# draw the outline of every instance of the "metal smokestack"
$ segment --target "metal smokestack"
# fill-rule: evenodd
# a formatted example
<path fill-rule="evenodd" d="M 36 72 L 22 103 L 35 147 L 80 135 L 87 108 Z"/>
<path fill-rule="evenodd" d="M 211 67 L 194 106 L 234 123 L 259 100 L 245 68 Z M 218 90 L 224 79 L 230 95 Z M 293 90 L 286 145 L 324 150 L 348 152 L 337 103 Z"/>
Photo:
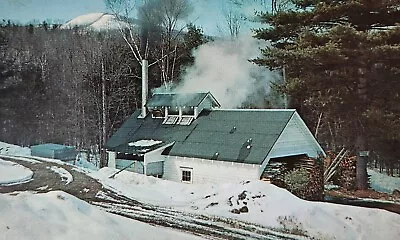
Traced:
<path fill-rule="evenodd" d="M 141 17 L 142 22 L 141 22 L 140 43 L 140 52 L 142 59 L 142 106 L 140 118 L 145 118 L 147 114 L 146 103 L 147 103 L 148 91 L 148 62 L 147 58 L 148 36 L 148 23 L 143 19 L 145 18 Z"/>
<path fill-rule="evenodd" d="M 146 107 L 148 92 L 148 60 L 144 59 L 142 61 L 142 106 L 141 117 L 144 118 L 146 117 L 147 113 Z"/>

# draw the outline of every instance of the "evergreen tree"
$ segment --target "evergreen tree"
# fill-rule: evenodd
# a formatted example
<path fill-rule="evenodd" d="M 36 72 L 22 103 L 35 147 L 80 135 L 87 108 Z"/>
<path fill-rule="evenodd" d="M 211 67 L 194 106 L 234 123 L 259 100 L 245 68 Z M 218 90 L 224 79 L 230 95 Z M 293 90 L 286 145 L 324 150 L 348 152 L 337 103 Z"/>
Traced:
<path fill-rule="evenodd" d="M 366 159 L 362 156 L 364 151 L 371 150 L 387 154 L 381 146 L 391 146 L 400 140 L 400 109 L 397 104 L 400 99 L 400 28 L 398 24 L 400 17 L 400 0 L 384 0 L 380 1 L 370 0 L 292 0 L 296 8 L 286 11 L 280 11 L 275 14 L 261 14 L 260 19 L 267 27 L 255 31 L 257 38 L 271 41 L 271 47 L 262 50 L 263 56 L 252 61 L 273 69 L 286 68 L 286 81 L 281 89 L 291 96 L 291 107 L 297 107 L 311 123 L 320 113 L 324 114 L 326 141 L 332 146 L 342 145 L 352 147 L 357 155 L 357 189 L 367 189 Z M 391 131 L 383 130 L 390 127 Z"/>
<path fill-rule="evenodd" d="M 209 40 L 205 35 L 204 37 L 203 31 L 202 29 L 192 24 L 188 24 L 187 27 L 187 32 L 183 37 L 183 51 L 184 49 L 182 59 L 181 61 L 183 65 L 190 65 L 194 63 L 194 58 L 192 54 L 192 51 L 196 49 L 200 46 L 208 42 Z"/>

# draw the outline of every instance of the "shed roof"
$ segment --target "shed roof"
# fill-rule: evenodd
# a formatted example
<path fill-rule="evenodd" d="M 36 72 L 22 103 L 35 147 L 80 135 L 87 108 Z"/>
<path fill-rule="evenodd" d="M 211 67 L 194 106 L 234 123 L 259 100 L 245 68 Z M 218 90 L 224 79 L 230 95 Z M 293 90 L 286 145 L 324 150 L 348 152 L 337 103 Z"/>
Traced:
<path fill-rule="evenodd" d="M 277 140 L 292 116 L 295 110 L 227 110 L 217 109 L 215 110 L 203 110 L 199 117 L 193 121 L 191 125 L 187 126 L 177 125 L 168 125 L 162 124 L 163 119 L 152 118 L 149 116 L 143 119 L 137 119 L 141 111 L 136 111 L 111 138 L 106 144 L 106 149 L 128 153 L 138 153 L 138 149 L 127 144 L 142 139 L 150 139 L 162 141 L 162 144 L 153 147 L 158 147 L 174 142 L 174 143 L 168 154 L 174 156 L 191 157 L 224 161 L 237 162 L 253 164 L 261 164 Z"/>
<path fill-rule="evenodd" d="M 69 146 L 58 144 L 50 143 L 46 143 L 44 144 L 40 144 L 31 146 L 31 148 L 41 149 L 54 150 L 60 150 L 70 148 L 76 148 L 73 146 Z"/>
<path fill-rule="evenodd" d="M 184 107 L 182 106 L 191 107 L 195 107 L 200 105 L 204 99 L 209 98 L 212 100 L 214 106 L 221 106 L 218 102 L 210 92 L 205 93 L 159 93 L 153 94 L 152 98 L 147 102 L 146 106 L 149 107 Z"/>

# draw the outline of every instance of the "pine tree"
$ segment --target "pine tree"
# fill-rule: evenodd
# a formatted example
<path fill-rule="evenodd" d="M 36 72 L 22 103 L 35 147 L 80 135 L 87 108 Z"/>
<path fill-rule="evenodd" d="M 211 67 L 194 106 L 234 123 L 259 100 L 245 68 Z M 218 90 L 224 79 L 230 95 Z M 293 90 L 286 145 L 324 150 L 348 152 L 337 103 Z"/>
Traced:
<path fill-rule="evenodd" d="M 369 150 L 380 151 L 379 146 L 394 144 L 400 140 L 399 128 L 400 110 L 396 103 L 400 98 L 400 82 L 398 81 L 400 73 L 400 28 L 398 24 L 400 17 L 400 0 L 383 0 L 379 1 L 369 0 L 292 0 L 296 8 L 271 14 L 263 14 L 259 17 L 266 27 L 255 31 L 257 38 L 271 41 L 271 47 L 262 50 L 263 57 L 253 60 L 257 64 L 267 66 L 272 69 L 286 68 L 286 82 L 281 90 L 291 95 L 291 107 L 299 108 L 305 114 L 317 116 L 322 112 L 330 130 L 332 137 L 336 133 L 342 137 L 335 139 L 342 145 L 351 146 L 358 155 L 357 168 L 357 189 L 367 189 L 366 159 L 359 154 Z M 387 126 L 391 126 L 393 131 L 382 131 Z"/>

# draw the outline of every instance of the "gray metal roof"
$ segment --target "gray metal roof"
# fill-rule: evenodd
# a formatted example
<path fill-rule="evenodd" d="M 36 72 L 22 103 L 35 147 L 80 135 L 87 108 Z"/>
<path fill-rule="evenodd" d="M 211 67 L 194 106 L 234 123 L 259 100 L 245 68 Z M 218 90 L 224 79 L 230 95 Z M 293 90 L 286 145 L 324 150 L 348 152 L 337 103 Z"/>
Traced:
<path fill-rule="evenodd" d="M 41 149 L 54 150 L 58 150 L 69 149 L 76 148 L 72 146 L 68 146 L 59 144 L 50 143 L 46 143 L 44 144 L 40 144 L 31 146 L 31 148 Z"/>
<path fill-rule="evenodd" d="M 149 116 L 143 119 L 137 118 L 141 111 L 136 111 L 111 138 L 106 144 L 107 149 L 120 152 L 131 153 L 137 153 L 137 149 L 128 146 L 129 142 L 145 139 L 161 140 L 163 143 L 153 147 L 153 149 L 169 143 L 174 143 L 168 154 L 174 156 L 191 157 L 207 159 L 213 159 L 221 161 L 240 162 L 252 164 L 261 164 L 275 143 L 295 111 L 296 110 L 225 110 L 220 109 L 211 111 L 203 110 L 199 117 L 188 126 L 176 125 L 168 125 L 162 124 L 163 119 L 154 119 Z"/>
<path fill-rule="evenodd" d="M 190 107 L 194 107 L 199 106 L 204 99 L 208 97 L 211 99 L 215 106 L 220 106 L 220 105 L 216 99 L 214 98 L 212 94 L 208 92 L 209 93 L 179 93 L 181 94 L 175 93 L 159 93 L 153 94 L 153 96 L 149 100 L 146 105 L 148 107 L 166 107 L 164 106 L 175 107 L 183 106 Z"/>

